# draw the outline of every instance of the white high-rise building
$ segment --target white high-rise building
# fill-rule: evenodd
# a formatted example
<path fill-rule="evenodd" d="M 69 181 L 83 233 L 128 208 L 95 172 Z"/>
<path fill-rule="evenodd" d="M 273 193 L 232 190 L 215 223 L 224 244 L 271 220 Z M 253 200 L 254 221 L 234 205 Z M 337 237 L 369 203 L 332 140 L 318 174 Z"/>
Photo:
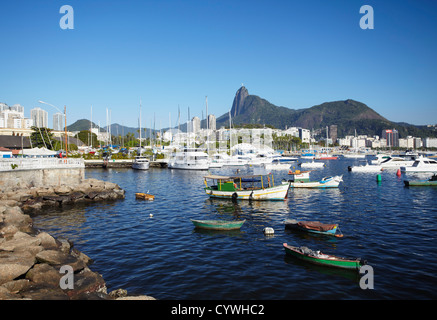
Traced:
<path fill-rule="evenodd" d="M 48 127 L 48 113 L 44 110 L 40 108 L 37 107 L 31 110 L 31 119 L 33 120 L 34 126 L 39 127 Z"/>
<path fill-rule="evenodd" d="M 62 113 L 58 112 L 53 115 L 53 130 L 58 131 L 63 131 L 64 125 L 64 116 Z"/>
<path fill-rule="evenodd" d="M 215 131 L 216 129 L 216 119 L 215 115 L 210 114 L 209 116 L 208 114 L 208 120 L 207 118 L 208 124 L 208 129 Z"/>
<path fill-rule="evenodd" d="M 24 116 L 24 107 L 19 104 L 16 104 L 12 106 L 11 105 L 10 110 L 23 114 L 23 118 Z"/>
<path fill-rule="evenodd" d="M 196 133 L 200 131 L 200 120 L 197 116 L 193 117 L 191 122 L 192 126 L 191 131 L 194 133 Z"/>

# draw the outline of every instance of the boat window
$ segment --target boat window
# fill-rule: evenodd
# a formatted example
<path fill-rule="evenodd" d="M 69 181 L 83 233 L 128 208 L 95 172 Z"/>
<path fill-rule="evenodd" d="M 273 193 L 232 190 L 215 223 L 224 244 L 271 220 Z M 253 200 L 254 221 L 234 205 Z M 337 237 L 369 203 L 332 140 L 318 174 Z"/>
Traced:
<path fill-rule="evenodd" d="M 415 167 L 417 167 L 418 166 L 420 162 L 419 161 L 415 161 L 412 166 Z"/>

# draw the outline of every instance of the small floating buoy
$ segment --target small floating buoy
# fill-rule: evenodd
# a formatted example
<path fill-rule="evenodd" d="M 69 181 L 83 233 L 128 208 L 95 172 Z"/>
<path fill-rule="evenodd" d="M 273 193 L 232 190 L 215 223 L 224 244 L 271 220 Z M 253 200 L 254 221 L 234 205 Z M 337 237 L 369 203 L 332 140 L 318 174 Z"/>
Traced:
<path fill-rule="evenodd" d="M 153 214 L 151 213 L 148 215 L 151 217 L 153 217 Z"/>
<path fill-rule="evenodd" d="M 377 182 L 381 182 L 381 176 L 379 173 L 376 178 Z"/>
<path fill-rule="evenodd" d="M 274 229 L 270 227 L 265 227 L 263 231 L 265 235 L 270 235 L 274 234 Z"/>
<path fill-rule="evenodd" d="M 399 178 L 401 176 L 401 172 L 399 168 L 396 173 L 396 174 Z"/>

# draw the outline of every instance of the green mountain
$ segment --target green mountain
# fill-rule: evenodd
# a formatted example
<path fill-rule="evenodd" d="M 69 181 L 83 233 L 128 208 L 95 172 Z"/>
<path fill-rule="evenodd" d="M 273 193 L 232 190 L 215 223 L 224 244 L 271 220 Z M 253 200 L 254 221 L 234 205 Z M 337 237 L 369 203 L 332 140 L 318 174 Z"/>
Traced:
<path fill-rule="evenodd" d="M 270 125 L 279 129 L 284 129 L 287 127 L 300 127 L 308 129 L 323 129 L 331 125 L 337 125 L 338 136 L 353 135 L 356 129 L 358 134 L 365 134 L 370 136 L 377 135 L 381 135 L 382 130 L 396 128 L 399 132 L 400 137 L 405 137 L 409 135 L 417 137 L 436 137 L 435 130 L 422 126 L 417 126 L 405 123 L 396 123 L 388 120 L 363 103 L 350 99 L 340 101 L 326 102 L 309 108 L 299 109 L 298 110 L 274 105 L 268 101 L 255 95 L 250 95 L 243 85 L 236 93 L 230 113 L 233 124 L 261 124 Z M 217 118 L 217 128 L 229 125 L 229 114 L 225 114 Z"/>
<path fill-rule="evenodd" d="M 72 124 L 67 126 L 67 129 L 72 132 L 77 131 L 89 130 L 92 124 L 92 128 L 99 128 L 99 126 L 92 122 L 91 124 L 90 121 L 90 120 L 85 119 L 82 119 L 78 120 Z M 102 132 L 105 132 L 106 130 L 102 128 L 100 128 L 101 133 Z"/>
<path fill-rule="evenodd" d="M 129 133 L 133 133 L 136 138 L 139 138 L 139 128 L 131 127 L 124 126 L 116 123 L 110 125 L 111 134 L 114 136 L 125 136 Z M 90 121 L 86 119 L 81 119 L 68 126 L 68 130 L 72 132 L 77 131 L 90 130 Z M 150 129 L 146 128 L 142 128 L 142 138 L 148 138 L 150 135 Z M 106 132 L 108 128 L 104 127 L 100 127 L 100 132 Z M 99 128 L 98 124 L 92 123 L 92 128 Z M 152 134 L 156 131 L 152 129 Z"/>

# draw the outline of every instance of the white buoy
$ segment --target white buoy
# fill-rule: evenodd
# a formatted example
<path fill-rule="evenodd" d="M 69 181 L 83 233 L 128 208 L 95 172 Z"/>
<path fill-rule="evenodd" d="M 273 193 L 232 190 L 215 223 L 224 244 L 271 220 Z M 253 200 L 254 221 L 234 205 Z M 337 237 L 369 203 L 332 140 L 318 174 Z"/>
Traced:
<path fill-rule="evenodd" d="M 274 229 L 270 227 L 266 227 L 265 229 L 264 227 L 264 231 L 263 229 L 265 235 L 273 235 L 274 233 Z"/>
<path fill-rule="evenodd" d="M 153 214 L 151 213 L 148 215 L 151 217 L 153 217 Z"/>

